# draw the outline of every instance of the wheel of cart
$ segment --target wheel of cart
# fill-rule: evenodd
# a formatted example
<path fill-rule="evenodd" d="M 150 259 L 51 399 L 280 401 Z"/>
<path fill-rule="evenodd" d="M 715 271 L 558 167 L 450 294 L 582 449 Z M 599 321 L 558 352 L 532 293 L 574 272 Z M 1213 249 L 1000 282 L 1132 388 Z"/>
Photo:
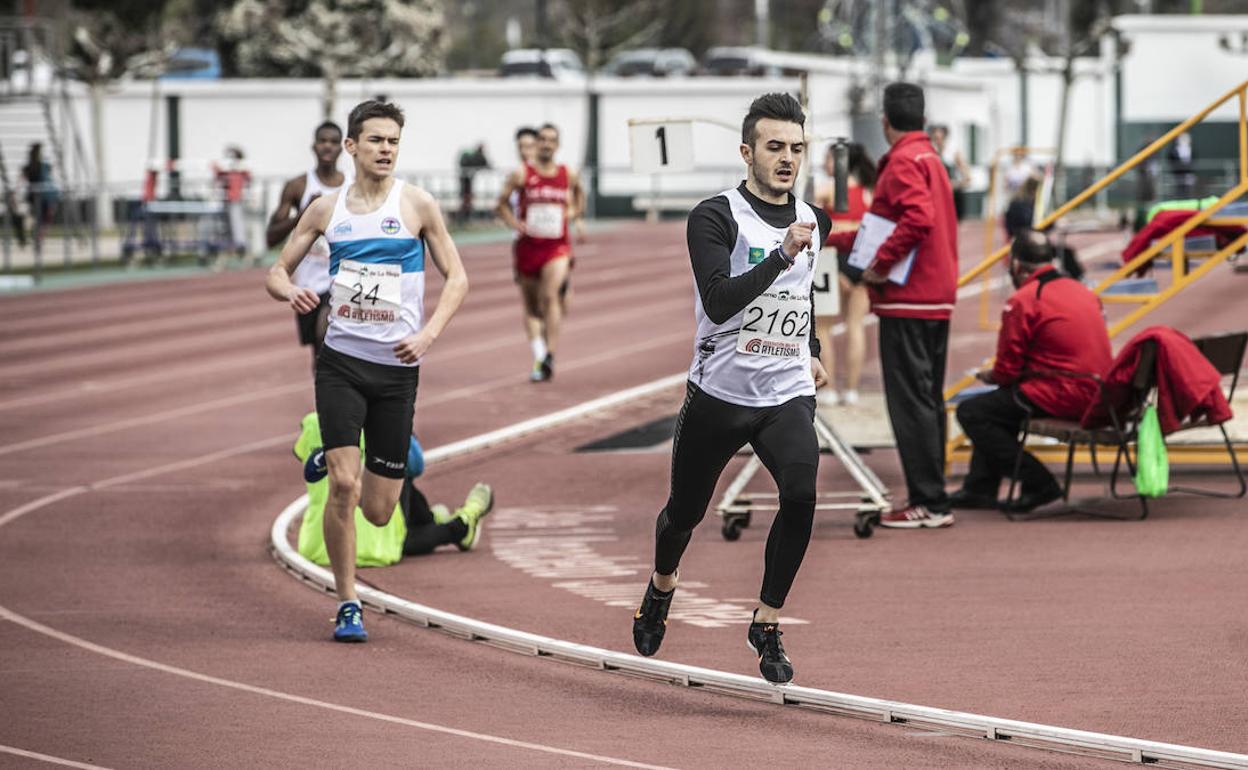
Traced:
<path fill-rule="evenodd" d="M 726 541 L 735 541 L 739 539 L 743 529 L 749 527 L 751 520 L 751 512 L 749 508 L 749 502 L 745 500 L 735 502 L 733 508 L 745 507 L 745 510 L 726 510 L 721 512 L 722 521 L 721 528 L 721 534 Z"/>
<path fill-rule="evenodd" d="M 879 524 L 880 518 L 880 514 L 879 510 L 873 507 L 865 507 L 859 509 L 855 517 L 853 528 L 854 533 L 858 538 L 863 539 L 869 538 L 873 535 L 874 529 Z"/>

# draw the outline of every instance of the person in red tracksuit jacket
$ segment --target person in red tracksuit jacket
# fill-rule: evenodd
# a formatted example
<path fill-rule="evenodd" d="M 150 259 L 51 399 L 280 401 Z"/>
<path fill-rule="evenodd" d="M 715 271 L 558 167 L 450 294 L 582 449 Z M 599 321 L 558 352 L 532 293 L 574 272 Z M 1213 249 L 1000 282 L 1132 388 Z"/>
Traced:
<path fill-rule="evenodd" d="M 879 318 L 880 359 L 888 411 L 906 480 L 909 505 L 881 515 L 881 526 L 898 528 L 947 527 L 954 523 L 944 477 L 946 424 L 943 393 L 950 318 L 956 298 L 957 268 L 957 224 L 950 180 L 941 158 L 924 132 L 924 93 L 919 86 L 898 81 L 885 87 L 883 129 L 891 148 L 881 159 L 870 212 L 897 225 L 881 246 L 862 278 L 869 285 L 872 310 Z M 902 286 L 884 277 L 913 250 L 916 254 L 907 280 Z M 851 250 L 856 232 L 834 233 L 827 243 L 844 252 Z"/>
<path fill-rule="evenodd" d="M 1105 376 L 1113 359 L 1100 299 L 1078 281 L 1057 271 L 1052 263 L 1056 254 L 1044 234 L 1028 228 L 1018 231 L 1010 251 L 1009 274 L 1017 290 L 1007 301 L 1003 309 L 994 368 L 978 373 L 978 378 L 999 388 L 960 403 L 956 417 L 974 446 L 969 470 L 962 487 L 950 497 L 955 508 L 999 509 L 997 496 L 1001 479 L 1012 477 L 1020 446 L 1018 435 L 1023 418 L 1045 416 L 1077 421 L 1098 397 L 1098 386 L 1090 379 L 1028 376 L 1028 372 L 1059 371 Z M 1007 507 L 1008 512 L 1026 512 L 1060 498 L 1064 492 L 1049 470 L 1030 453 L 1024 453 L 1019 469 L 1020 494 Z"/>

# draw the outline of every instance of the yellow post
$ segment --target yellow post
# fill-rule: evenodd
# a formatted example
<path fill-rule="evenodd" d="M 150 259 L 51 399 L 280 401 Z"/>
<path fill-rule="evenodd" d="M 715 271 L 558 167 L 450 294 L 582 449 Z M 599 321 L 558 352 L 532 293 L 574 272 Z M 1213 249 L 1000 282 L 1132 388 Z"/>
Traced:
<path fill-rule="evenodd" d="M 1241 181 L 1248 182 L 1248 84 L 1240 86 L 1239 99 L 1240 114 L 1239 119 L 1239 153 Z"/>

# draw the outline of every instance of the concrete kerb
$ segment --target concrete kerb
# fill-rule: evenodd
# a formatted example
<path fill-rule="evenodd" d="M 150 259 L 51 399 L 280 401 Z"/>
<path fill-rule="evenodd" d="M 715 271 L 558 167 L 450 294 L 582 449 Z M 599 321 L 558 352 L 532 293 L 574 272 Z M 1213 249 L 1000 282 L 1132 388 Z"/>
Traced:
<path fill-rule="evenodd" d="M 493 624 L 422 605 L 365 585 L 356 586 L 362 602 L 384 613 L 467 640 L 483 642 L 506 650 L 691 687 L 697 687 L 737 697 L 811 709 L 840 715 L 1011 743 L 1022 746 L 1151 765 L 1248 770 L 1248 755 L 1151 741 L 935 708 L 793 685 L 777 687 L 757 678 L 643 657 L 551 638 Z M 440 462 L 478 451 L 673 387 L 686 379 L 683 372 L 556 412 L 430 450 L 426 455 L 426 463 Z M 290 544 L 288 531 L 307 506 L 306 494 L 289 504 L 275 519 L 270 533 L 271 549 L 277 561 L 294 576 L 328 593 L 334 591 L 333 573 L 303 558 Z"/>

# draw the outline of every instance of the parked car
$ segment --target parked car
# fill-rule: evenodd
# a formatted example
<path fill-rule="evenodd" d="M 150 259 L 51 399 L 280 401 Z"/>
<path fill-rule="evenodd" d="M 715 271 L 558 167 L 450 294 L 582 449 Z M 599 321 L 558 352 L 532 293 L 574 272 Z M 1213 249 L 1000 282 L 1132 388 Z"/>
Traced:
<path fill-rule="evenodd" d="M 499 74 L 503 77 L 546 77 L 558 80 L 573 80 L 585 78 L 584 64 L 573 50 L 564 48 L 555 49 L 516 49 L 505 52 L 500 63 Z"/>
<path fill-rule="evenodd" d="M 702 67 L 705 74 L 717 76 L 735 76 L 739 75 L 760 76 L 778 76 L 782 74 L 781 68 L 768 60 L 770 52 L 766 49 L 755 47 L 716 47 L 708 50 Z"/>
<path fill-rule="evenodd" d="M 619 52 L 613 57 L 604 69 L 605 73 L 621 77 L 642 76 L 664 77 L 693 75 L 697 67 L 696 58 L 685 48 L 643 48 Z"/>

